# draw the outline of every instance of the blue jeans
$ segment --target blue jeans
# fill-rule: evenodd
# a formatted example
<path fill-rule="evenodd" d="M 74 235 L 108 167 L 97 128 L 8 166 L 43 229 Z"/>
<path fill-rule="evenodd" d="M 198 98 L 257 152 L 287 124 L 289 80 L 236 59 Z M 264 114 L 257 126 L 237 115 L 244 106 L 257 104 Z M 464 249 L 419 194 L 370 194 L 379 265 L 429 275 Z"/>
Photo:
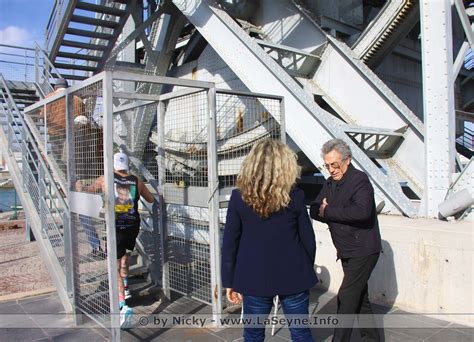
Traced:
<path fill-rule="evenodd" d="M 309 317 L 309 291 L 307 290 L 302 292 L 290 295 L 280 295 L 279 297 L 285 316 L 292 319 L 304 319 Z M 243 295 L 243 302 L 244 318 L 252 318 L 254 323 L 260 323 L 267 318 L 273 306 L 273 297 L 267 297 Z M 248 326 L 244 325 L 244 342 L 251 342 L 264 341 L 265 335 L 265 325 L 257 326 L 253 324 Z M 292 341 L 299 342 L 314 342 L 310 329 L 306 326 L 298 325 L 290 326 L 289 327 Z"/>
<path fill-rule="evenodd" d="M 79 219 L 83 227 L 86 234 L 87 239 L 93 251 L 94 250 L 98 250 L 100 246 L 100 242 L 98 236 L 98 235 L 93 224 L 92 219 L 91 217 L 85 215 L 79 214 Z"/>

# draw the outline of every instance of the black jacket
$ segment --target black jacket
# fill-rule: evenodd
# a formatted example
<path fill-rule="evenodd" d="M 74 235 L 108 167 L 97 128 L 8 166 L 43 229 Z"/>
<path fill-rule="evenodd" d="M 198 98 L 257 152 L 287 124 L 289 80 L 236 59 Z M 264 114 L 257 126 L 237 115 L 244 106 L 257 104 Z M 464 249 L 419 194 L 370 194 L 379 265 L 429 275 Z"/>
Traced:
<path fill-rule="evenodd" d="M 373 188 L 366 174 L 356 169 L 350 163 L 348 169 L 340 181 L 335 181 L 330 178 L 327 179 L 316 199 L 311 203 L 310 214 L 312 218 L 321 222 L 328 224 L 331 233 L 332 239 L 337 251 L 338 258 L 344 258 L 365 256 L 377 253 L 381 251 L 381 240 L 378 223 Z M 325 197 L 328 203 L 324 213 L 324 217 L 319 217 L 319 208 Z"/>

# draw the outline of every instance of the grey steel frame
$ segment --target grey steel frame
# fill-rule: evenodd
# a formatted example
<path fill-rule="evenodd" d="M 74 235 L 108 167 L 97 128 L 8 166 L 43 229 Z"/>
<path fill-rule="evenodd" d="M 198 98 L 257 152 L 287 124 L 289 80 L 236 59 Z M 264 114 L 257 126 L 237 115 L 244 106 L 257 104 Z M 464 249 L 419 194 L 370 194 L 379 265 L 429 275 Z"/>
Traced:
<path fill-rule="evenodd" d="M 258 93 L 220 89 L 213 87 L 205 88 L 206 84 L 200 84 L 204 87 L 193 89 L 183 89 L 172 92 L 159 95 L 157 114 L 158 156 L 157 156 L 159 180 L 159 187 L 160 199 L 164 197 L 165 174 L 165 168 L 164 164 L 165 156 L 164 142 L 165 110 L 165 102 L 174 99 L 199 92 L 204 89 L 207 93 L 208 111 L 208 145 L 207 149 L 208 157 L 208 178 L 209 182 L 208 189 L 210 251 L 212 302 L 212 312 L 214 316 L 222 312 L 222 288 L 221 283 L 219 209 L 221 201 L 228 199 L 228 196 L 223 197 L 219 195 L 219 185 L 217 165 L 218 156 L 216 126 L 217 122 L 216 103 L 216 94 L 224 94 L 241 96 L 262 97 L 268 99 L 273 99 L 279 101 L 280 118 L 279 121 L 281 134 L 280 140 L 286 144 L 285 114 L 285 102 L 282 96 Z M 166 212 L 164 198 L 161 203 L 160 210 L 162 214 L 160 219 L 161 244 L 163 257 L 166 258 L 167 243 L 166 242 L 166 217 L 164 216 Z M 170 293 L 169 282 L 169 272 L 167 260 L 163 259 L 163 291 L 168 298 Z M 181 80 L 177 80 L 181 86 Z M 185 84 L 189 86 L 187 79 Z M 217 325 L 218 320 L 214 319 Z"/>
<path fill-rule="evenodd" d="M 216 91 L 214 83 L 157 76 L 144 75 L 132 72 L 116 71 L 112 73 L 112 80 L 144 82 L 193 88 L 190 90 L 175 92 L 164 96 L 135 93 L 114 93 L 113 97 L 133 99 L 139 101 L 157 101 L 158 154 L 157 158 L 159 175 L 158 184 L 159 206 L 160 216 L 159 221 L 162 255 L 162 264 L 163 276 L 162 283 L 164 295 L 169 298 L 170 294 L 169 279 L 169 267 L 167 257 L 167 239 L 166 211 L 164 193 L 165 177 L 164 154 L 164 137 L 163 133 L 165 112 L 165 104 L 162 100 L 168 100 L 188 93 L 205 90 L 208 95 L 208 130 L 209 134 L 208 155 L 209 182 L 208 186 L 209 192 L 208 206 L 210 215 L 209 229 L 210 237 L 211 281 L 211 287 L 216 295 L 212 295 L 212 311 L 215 316 L 222 311 L 222 301 L 220 279 L 220 261 L 219 218 L 218 214 L 219 210 L 217 163 L 216 126 L 215 118 L 216 114 L 215 97 Z"/>
<path fill-rule="evenodd" d="M 37 156 L 41 156 L 39 148 L 35 143 L 35 138 L 30 131 L 28 120 L 25 119 L 19 109 L 13 101 L 13 97 L 9 90 L 6 81 L 0 73 L 0 83 L 3 87 L 6 94 L 0 91 L 7 105 L 6 111 L 8 118 L 9 131 L 21 124 L 22 136 L 20 140 L 15 133 L 11 136 L 15 137 L 15 143 L 21 145 L 23 150 L 27 153 L 23 155 L 22 170 L 20 168 L 10 148 L 14 142 L 10 141 L 11 135 L 9 133 L 7 138 L 1 128 L 0 137 L 2 149 L 5 148 L 5 156 L 8 161 L 8 165 L 12 168 L 11 174 L 16 188 L 19 189 L 20 179 L 23 170 L 23 178 L 26 171 L 31 172 L 26 167 L 25 158 L 29 154 L 31 157 L 31 152 L 26 144 L 27 139 Z M 72 304 L 69 300 L 70 294 L 73 289 L 69 287 L 71 283 L 66 271 L 66 277 L 52 249 L 40 236 L 42 236 L 41 219 L 38 211 L 39 203 L 34 203 L 33 199 L 26 194 L 30 190 L 25 188 L 25 182 L 21 181 L 23 185 L 23 191 L 18 191 L 18 193 L 34 232 L 41 247 L 40 249 L 52 279 L 58 291 L 59 296 L 64 308 L 68 311 L 72 311 Z M 38 162 L 35 166 L 39 172 L 38 177 L 41 175 L 41 184 L 37 184 L 39 189 L 43 187 L 41 185 L 47 180 L 57 195 L 60 193 L 52 175 L 42 158 L 38 158 Z M 65 215 L 63 219 L 65 234 L 67 234 L 69 229 L 67 216 L 68 208 L 66 204 L 62 198 L 58 198 L 58 204 L 64 211 Z M 46 209 L 51 216 L 52 214 L 46 206 Z"/>
<path fill-rule="evenodd" d="M 209 144 L 208 145 L 208 207 L 210 215 L 209 229 L 210 239 L 211 286 L 212 310 L 214 315 L 220 314 L 222 309 L 222 294 L 220 268 L 219 188 L 217 165 L 216 107 L 216 92 L 236 95 L 259 96 L 280 101 L 280 109 L 281 141 L 286 142 L 284 122 L 284 102 L 282 97 L 262 94 L 221 90 L 216 90 L 214 83 L 186 80 L 166 77 L 145 75 L 132 72 L 116 71 L 105 71 L 67 89 L 60 94 L 54 95 L 25 109 L 25 113 L 30 113 L 43 107 L 47 104 L 73 93 L 97 82 L 102 82 L 103 86 L 104 119 L 103 123 L 104 165 L 105 182 L 104 197 L 106 217 L 108 252 L 107 256 L 111 321 L 110 329 L 114 340 L 119 340 L 120 336 L 118 308 L 118 296 L 116 259 L 115 240 L 115 229 L 113 182 L 113 146 L 114 142 L 113 123 L 114 107 L 113 98 L 125 97 L 137 101 L 140 105 L 158 102 L 157 110 L 158 126 L 158 154 L 157 158 L 159 175 L 158 184 L 158 204 L 159 218 L 158 223 L 162 256 L 162 284 L 165 295 L 169 297 L 170 293 L 169 282 L 169 272 L 167 258 L 167 236 L 166 213 L 164 193 L 165 178 L 164 153 L 164 137 L 163 132 L 165 112 L 165 101 L 185 95 L 204 90 L 207 94 L 208 110 L 207 119 Z M 121 92 L 113 92 L 113 81 L 130 81 L 172 85 L 191 88 L 151 97 L 146 94 L 141 94 Z M 67 272 L 71 275 L 75 274 L 74 257 L 79 254 L 74 249 L 74 234 L 68 229 L 65 235 L 66 256 L 68 260 L 66 264 Z M 73 131 L 72 102 L 67 101 L 67 127 L 66 142 L 68 146 L 68 152 L 72 154 Z M 67 277 L 68 295 L 75 311 L 77 307 L 74 282 L 78 280 L 73 277 Z M 75 178 L 73 170 L 75 170 L 73 158 L 68 158 L 68 194 Z M 68 226 L 72 227 L 71 219 L 69 214 Z M 76 323 L 80 324 L 79 315 L 76 315 Z"/>
<path fill-rule="evenodd" d="M 104 112 L 104 132 L 103 136 L 104 156 L 104 174 L 105 178 L 104 201 L 106 215 L 107 239 L 108 243 L 107 248 L 108 277 L 109 283 L 110 313 L 110 325 L 109 327 L 114 341 L 120 341 L 120 324 L 118 296 L 118 288 L 116 280 L 118 277 L 116 261 L 116 246 L 114 205 L 113 180 L 113 102 L 112 73 L 109 71 L 105 71 L 86 80 L 63 91 L 26 108 L 25 109 L 25 115 L 43 107 L 52 102 L 64 97 L 67 101 L 66 112 L 67 123 L 66 142 L 70 154 L 73 145 L 72 124 L 72 104 L 67 100 L 69 95 L 77 91 L 97 82 L 103 82 Z M 69 228 L 65 238 L 65 253 L 71 258 L 66 264 L 69 275 L 67 278 L 68 296 L 72 302 L 74 314 L 77 308 L 75 288 L 74 284 L 75 280 L 74 258 L 77 258 L 78 254 L 73 250 L 74 242 L 74 237 Z M 72 158 L 68 158 L 68 179 L 70 184 L 75 178 Z M 68 195 L 68 208 L 71 207 L 71 196 L 69 196 L 71 189 L 66 187 Z M 71 219 L 69 214 L 68 226 L 72 227 Z M 75 321 L 78 325 L 80 321 L 76 315 Z"/>

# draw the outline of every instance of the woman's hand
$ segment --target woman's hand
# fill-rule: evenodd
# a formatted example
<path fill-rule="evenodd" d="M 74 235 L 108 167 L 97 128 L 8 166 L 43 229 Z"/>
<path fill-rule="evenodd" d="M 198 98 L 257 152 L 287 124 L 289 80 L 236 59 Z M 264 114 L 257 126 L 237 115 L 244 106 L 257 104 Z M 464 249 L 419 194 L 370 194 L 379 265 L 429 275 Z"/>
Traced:
<path fill-rule="evenodd" d="M 227 288 L 226 291 L 227 300 L 233 304 L 236 305 L 241 303 L 243 298 L 241 294 L 234 291 L 230 288 Z"/>

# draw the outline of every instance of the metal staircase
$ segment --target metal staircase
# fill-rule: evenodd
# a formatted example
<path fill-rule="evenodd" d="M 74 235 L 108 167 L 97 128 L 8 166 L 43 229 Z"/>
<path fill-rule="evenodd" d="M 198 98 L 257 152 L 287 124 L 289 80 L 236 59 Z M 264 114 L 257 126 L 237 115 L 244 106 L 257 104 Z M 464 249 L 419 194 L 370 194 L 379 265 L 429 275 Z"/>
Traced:
<path fill-rule="evenodd" d="M 63 305 L 67 311 L 72 312 L 72 307 L 69 295 L 71 290 L 67 270 L 71 266 L 66 264 L 66 259 L 64 254 L 65 234 L 68 230 L 68 210 L 65 198 L 65 192 L 59 189 L 51 171 L 51 167 L 43 157 L 36 140 L 23 116 L 23 108 L 25 101 L 32 100 L 33 95 L 29 93 L 30 97 L 14 95 L 19 93 L 17 83 L 7 82 L 0 73 L 0 97 L 2 101 L 0 115 L 4 117 L 0 131 L 0 145 L 11 175 L 15 187 L 24 209 L 28 223 L 31 227 L 34 235 L 40 246 L 40 252 Z M 9 86 L 18 91 L 12 92 Z"/>
<path fill-rule="evenodd" d="M 56 68 L 63 71 L 63 77 L 72 80 L 83 80 L 102 70 L 126 22 L 135 6 L 136 1 L 114 0 L 101 1 L 101 4 L 95 4 L 90 2 L 78 0 L 70 1 L 56 1 L 47 29 L 47 35 L 46 48 L 49 52 L 49 57 Z"/>
<path fill-rule="evenodd" d="M 465 158 L 470 159 L 473 157 L 474 153 L 474 131 L 466 126 L 464 126 L 463 129 L 462 135 L 457 138 L 456 141 L 456 148 L 458 152 L 459 153 L 465 157 Z"/>
<path fill-rule="evenodd" d="M 378 65 L 393 49 L 400 40 L 404 38 L 419 20 L 419 11 L 418 0 L 391 0 L 386 2 L 384 6 L 377 15 L 365 29 L 353 45 L 352 48 L 356 56 L 372 67 Z"/>
<path fill-rule="evenodd" d="M 20 107 L 25 107 L 34 103 L 38 101 L 39 97 L 37 91 L 33 82 L 11 81 L 6 81 L 6 85 L 11 93 L 13 101 Z M 1 97 L 0 102 L 5 103 L 5 100 Z M 2 91 L 6 93 L 6 89 L 2 87 Z"/>

